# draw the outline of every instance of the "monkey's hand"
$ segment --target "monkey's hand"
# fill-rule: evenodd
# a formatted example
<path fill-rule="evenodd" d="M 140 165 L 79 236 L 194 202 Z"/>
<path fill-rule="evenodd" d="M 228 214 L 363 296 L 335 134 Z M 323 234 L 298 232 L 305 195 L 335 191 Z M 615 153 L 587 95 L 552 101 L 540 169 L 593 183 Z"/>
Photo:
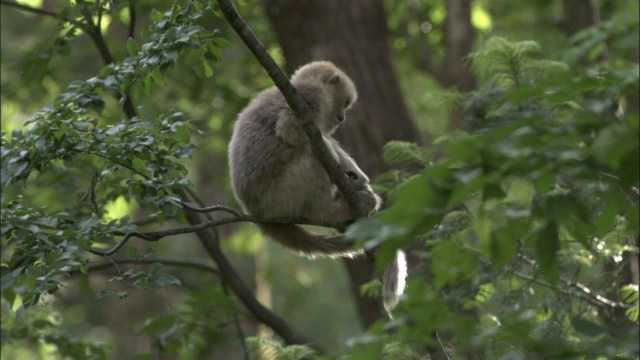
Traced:
<path fill-rule="evenodd" d="M 346 175 L 355 185 L 356 189 L 360 190 L 367 188 L 369 183 L 369 179 L 365 173 L 358 167 L 353 159 L 349 158 L 343 158 L 341 165 L 342 165 Z"/>
<path fill-rule="evenodd" d="M 367 185 L 369 180 L 366 176 L 362 176 L 361 172 L 359 177 L 359 172 L 356 172 L 352 170 L 347 170 L 345 173 L 348 178 L 355 184 L 356 189 L 360 190 L 365 188 Z"/>
<path fill-rule="evenodd" d="M 365 205 L 369 215 L 375 214 L 380 208 L 382 204 L 382 200 L 371 188 L 367 183 L 365 187 L 357 192 L 358 197 L 361 202 Z"/>

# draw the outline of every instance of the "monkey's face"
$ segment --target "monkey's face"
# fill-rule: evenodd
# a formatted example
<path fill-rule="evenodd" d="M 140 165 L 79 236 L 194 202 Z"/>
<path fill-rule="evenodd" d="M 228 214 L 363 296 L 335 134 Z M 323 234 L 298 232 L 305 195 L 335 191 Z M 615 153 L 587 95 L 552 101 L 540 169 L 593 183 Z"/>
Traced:
<path fill-rule="evenodd" d="M 325 129 L 320 129 L 323 133 L 332 134 L 337 128 L 341 123 L 345 121 L 346 117 L 345 111 L 343 111 L 336 114 L 334 114 L 330 115 L 323 127 Z"/>
<path fill-rule="evenodd" d="M 346 118 L 345 112 L 350 108 L 357 98 L 357 93 L 353 81 L 343 72 L 332 63 L 325 61 L 317 61 L 308 64 L 300 68 L 292 75 L 291 80 L 293 84 L 311 84 L 322 87 L 322 96 L 318 99 L 321 116 L 316 119 L 316 124 L 321 131 L 326 134 L 332 134 L 336 129 Z"/>
<path fill-rule="evenodd" d="M 334 106 L 331 110 L 327 117 L 324 119 L 323 124 L 318 124 L 320 129 L 323 133 L 332 134 L 337 128 L 341 124 L 346 120 L 346 112 L 348 108 L 342 108 L 338 106 Z"/>
<path fill-rule="evenodd" d="M 347 110 L 351 108 L 357 97 L 354 84 L 347 76 L 340 72 L 331 77 L 327 82 L 328 91 L 331 96 L 331 106 L 330 115 L 326 125 L 326 131 L 330 133 L 334 132 L 339 125 L 345 121 Z"/>

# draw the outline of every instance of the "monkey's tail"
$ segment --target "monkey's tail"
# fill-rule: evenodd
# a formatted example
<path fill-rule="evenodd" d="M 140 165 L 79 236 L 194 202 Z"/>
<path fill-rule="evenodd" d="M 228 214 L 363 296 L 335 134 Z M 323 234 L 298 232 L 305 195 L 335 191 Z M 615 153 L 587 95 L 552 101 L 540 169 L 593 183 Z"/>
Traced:
<path fill-rule="evenodd" d="M 407 270 L 407 263 L 405 253 L 399 249 L 396 254 L 396 257 L 392 263 L 388 265 L 383 274 L 383 301 L 384 307 L 391 318 L 392 316 L 391 312 L 399 302 L 401 296 L 403 295 L 406 284 Z"/>
<path fill-rule="evenodd" d="M 297 225 L 285 224 L 263 224 L 256 224 L 262 232 L 285 247 L 310 258 L 325 257 L 337 258 L 338 257 L 354 257 L 364 253 L 359 249 L 353 249 L 354 241 L 347 239 L 343 235 L 330 236 L 320 235 L 312 233 Z"/>

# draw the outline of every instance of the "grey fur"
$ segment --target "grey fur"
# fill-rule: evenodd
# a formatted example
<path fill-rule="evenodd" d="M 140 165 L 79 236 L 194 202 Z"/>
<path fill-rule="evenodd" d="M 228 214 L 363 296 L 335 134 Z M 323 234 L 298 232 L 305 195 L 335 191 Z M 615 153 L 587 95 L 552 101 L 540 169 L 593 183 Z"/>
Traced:
<path fill-rule="evenodd" d="M 239 115 L 229 147 L 229 157 L 232 184 L 236 196 L 247 212 L 263 219 L 306 218 L 313 221 L 341 223 L 345 225 L 354 220 L 354 216 L 346 201 L 342 198 L 321 164 L 313 153 L 306 135 L 279 90 L 273 86 L 259 94 Z M 344 171 L 358 186 L 358 197 L 372 213 L 378 210 L 382 200 L 371 190 L 368 178 L 331 135 L 345 118 L 345 111 L 355 102 L 357 95 L 353 82 L 331 62 L 313 62 L 302 67 L 292 75 L 291 81 L 308 105 L 317 126 L 322 133 L 327 146 Z M 284 246 L 307 256 L 352 257 L 362 252 L 352 248 L 352 243 L 341 236 L 321 236 L 294 225 L 257 224 L 261 231 Z"/>

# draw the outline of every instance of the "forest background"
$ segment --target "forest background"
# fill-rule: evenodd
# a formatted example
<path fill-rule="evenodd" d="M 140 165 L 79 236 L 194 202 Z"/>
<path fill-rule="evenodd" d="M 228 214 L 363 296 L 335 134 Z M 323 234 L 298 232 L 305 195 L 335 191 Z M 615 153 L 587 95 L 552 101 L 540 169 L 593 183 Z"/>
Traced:
<path fill-rule="evenodd" d="M 525 2 L 498 0 L 239 1 L 233 3 L 266 49 L 287 74 L 311 60 L 332 60 L 354 79 L 360 98 L 336 136 L 374 181 L 376 191 L 385 196 L 387 208 L 374 218 L 357 221 L 347 232 L 363 246 L 377 248 L 374 262 L 368 257 L 350 260 L 305 260 L 263 239 L 247 217 L 242 216 L 230 190 L 226 150 L 235 117 L 254 95 L 274 83 L 223 15 L 226 2 L 1 0 L 2 162 L 2 359 L 143 359 L 344 358 L 348 359 L 489 358 L 638 358 L 638 141 L 638 1 L 541 0 Z M 390 321 L 381 309 L 379 274 L 399 247 L 409 254 L 410 275 L 406 294 Z"/>

